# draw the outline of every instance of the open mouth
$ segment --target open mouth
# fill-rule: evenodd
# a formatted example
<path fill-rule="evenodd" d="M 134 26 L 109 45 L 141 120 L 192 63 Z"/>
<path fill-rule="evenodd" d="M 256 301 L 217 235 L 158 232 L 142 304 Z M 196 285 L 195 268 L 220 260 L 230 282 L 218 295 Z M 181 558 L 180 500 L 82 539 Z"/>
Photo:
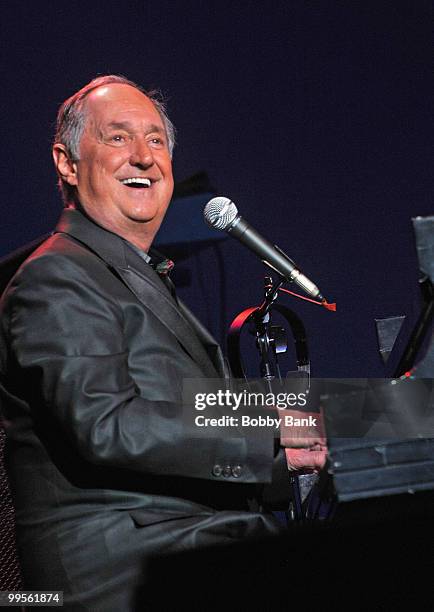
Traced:
<path fill-rule="evenodd" d="M 131 188 L 140 189 L 146 189 L 151 187 L 151 180 L 147 178 L 137 177 L 131 177 L 133 178 L 129 178 L 121 180 L 120 182 L 124 185 Z"/>

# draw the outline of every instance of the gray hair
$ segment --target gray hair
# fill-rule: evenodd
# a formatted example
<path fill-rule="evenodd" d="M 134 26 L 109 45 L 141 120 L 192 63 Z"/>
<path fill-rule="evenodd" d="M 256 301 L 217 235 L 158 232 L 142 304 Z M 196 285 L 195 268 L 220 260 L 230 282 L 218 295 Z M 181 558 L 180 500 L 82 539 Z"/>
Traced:
<path fill-rule="evenodd" d="M 153 103 L 161 118 L 167 135 L 169 152 L 172 156 L 175 140 L 175 129 L 167 114 L 161 94 L 158 90 L 147 91 L 142 87 L 120 75 L 106 75 L 95 78 L 69 98 L 63 102 L 58 111 L 54 143 L 60 143 L 64 145 L 72 161 L 78 161 L 80 141 L 85 127 L 86 113 L 84 102 L 90 92 L 101 86 L 116 83 L 128 85 L 144 93 Z M 75 188 L 64 181 L 59 176 L 59 187 L 66 204 L 75 198 Z"/>

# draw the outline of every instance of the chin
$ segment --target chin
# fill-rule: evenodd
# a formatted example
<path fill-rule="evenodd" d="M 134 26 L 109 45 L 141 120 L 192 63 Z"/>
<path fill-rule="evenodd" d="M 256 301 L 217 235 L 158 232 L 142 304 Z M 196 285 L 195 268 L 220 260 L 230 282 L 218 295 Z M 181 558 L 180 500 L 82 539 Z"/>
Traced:
<path fill-rule="evenodd" d="M 142 222 L 147 222 L 151 221 L 158 216 L 158 210 L 156 207 L 152 207 L 148 206 L 142 206 L 132 207 L 125 211 L 127 216 L 133 221 Z"/>
<path fill-rule="evenodd" d="M 131 222 L 134 223 L 146 224 L 154 221 L 154 218 L 149 216 L 150 215 L 129 215 L 128 217 Z"/>
<path fill-rule="evenodd" d="M 152 214 L 149 210 L 147 211 L 131 211 L 128 217 L 133 223 L 148 224 L 159 226 L 162 222 L 162 218 L 156 213 Z"/>

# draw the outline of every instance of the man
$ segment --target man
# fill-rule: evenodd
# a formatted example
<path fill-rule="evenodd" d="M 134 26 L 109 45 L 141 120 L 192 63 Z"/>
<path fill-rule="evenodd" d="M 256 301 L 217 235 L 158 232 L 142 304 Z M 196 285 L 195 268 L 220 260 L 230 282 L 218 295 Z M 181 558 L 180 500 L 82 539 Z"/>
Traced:
<path fill-rule="evenodd" d="M 202 439 L 182 418 L 182 381 L 186 378 L 209 379 L 226 376 L 219 346 L 177 299 L 167 275 L 167 266 L 149 250 L 167 209 L 173 190 L 171 159 L 174 131 L 161 104 L 125 78 L 111 76 L 97 78 L 61 105 L 53 155 L 67 206 L 53 235 L 31 255 L 12 280 L 2 299 L 1 335 L 2 339 L 1 366 L 4 406 L 9 422 L 9 471 L 15 502 L 19 546 L 25 589 L 63 590 L 67 610 L 133 610 L 135 590 L 144 581 L 143 562 L 153 554 L 278 532 L 279 526 L 272 516 L 259 512 L 258 489 L 286 486 L 287 472 L 284 449 L 275 449 L 271 439 Z M 293 467 L 320 467 L 324 461 L 324 449 L 287 452 Z"/>

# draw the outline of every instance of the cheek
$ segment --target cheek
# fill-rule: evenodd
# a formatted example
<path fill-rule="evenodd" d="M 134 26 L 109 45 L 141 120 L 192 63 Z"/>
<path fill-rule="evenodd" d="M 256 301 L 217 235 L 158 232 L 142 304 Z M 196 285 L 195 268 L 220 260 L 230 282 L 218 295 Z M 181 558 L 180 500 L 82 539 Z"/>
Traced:
<path fill-rule="evenodd" d="M 171 165 L 169 165 L 165 173 L 166 179 L 166 183 L 168 190 L 173 190 L 174 186 L 174 179 Z"/>
<path fill-rule="evenodd" d="M 97 179 L 98 179 L 100 183 L 105 184 L 107 177 L 111 174 L 109 170 L 106 166 L 106 165 L 102 163 L 98 163 L 97 165 L 96 172 Z"/>
<path fill-rule="evenodd" d="M 109 179 L 114 180 L 113 175 L 113 170 L 110 165 L 105 159 L 98 158 L 93 161 L 92 166 L 89 173 L 88 179 L 91 186 L 100 190 L 109 189 Z M 113 185 L 110 187 L 113 188 Z"/>

